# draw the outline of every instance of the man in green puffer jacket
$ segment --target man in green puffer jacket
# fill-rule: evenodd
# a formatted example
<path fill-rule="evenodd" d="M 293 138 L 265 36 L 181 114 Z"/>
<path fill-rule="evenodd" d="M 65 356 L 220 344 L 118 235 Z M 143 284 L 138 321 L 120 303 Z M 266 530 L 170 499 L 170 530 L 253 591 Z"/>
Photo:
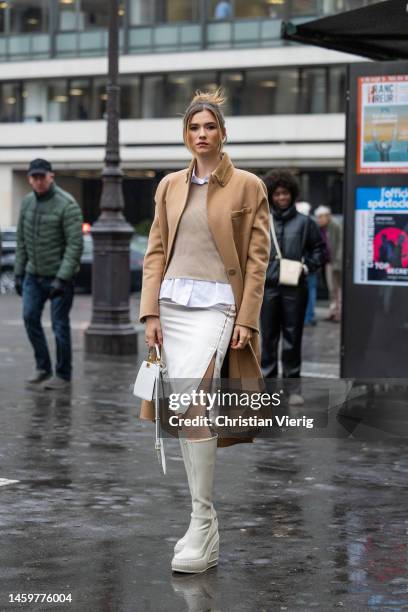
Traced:
<path fill-rule="evenodd" d="M 28 179 L 33 191 L 23 198 L 17 232 L 17 244 L 15 262 L 15 284 L 17 293 L 23 298 L 23 317 L 26 330 L 35 354 L 36 370 L 27 381 L 30 385 L 41 385 L 46 389 L 64 389 L 70 385 L 72 370 L 72 353 L 69 314 L 72 306 L 74 293 L 73 278 L 79 267 L 83 248 L 82 225 L 82 212 L 74 198 L 55 184 L 51 164 L 43 159 L 35 159 L 30 164 L 28 171 Z M 51 300 L 51 315 L 52 327 L 56 340 L 56 362 L 55 377 L 52 377 L 51 361 L 46 340 L 41 322 L 42 313 L 47 299 Z"/>

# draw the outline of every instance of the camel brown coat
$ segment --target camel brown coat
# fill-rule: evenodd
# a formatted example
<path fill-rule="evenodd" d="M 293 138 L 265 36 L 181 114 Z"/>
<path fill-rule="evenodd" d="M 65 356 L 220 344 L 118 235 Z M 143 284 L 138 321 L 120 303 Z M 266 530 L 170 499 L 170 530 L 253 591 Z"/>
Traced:
<path fill-rule="evenodd" d="M 226 270 L 233 292 L 237 309 L 236 324 L 251 328 L 253 332 L 250 343 L 243 349 L 229 349 L 226 357 L 228 377 L 232 379 L 244 379 L 248 382 L 261 379 L 259 341 L 259 318 L 263 295 L 266 269 L 268 264 L 270 247 L 269 208 L 265 184 L 253 174 L 234 167 L 228 155 L 224 152 L 221 161 L 209 178 L 207 205 L 209 227 Z M 159 294 L 161 283 L 170 260 L 179 222 L 187 202 L 195 158 L 187 169 L 172 173 L 163 178 L 157 189 L 155 199 L 156 204 L 154 220 L 150 232 L 147 251 L 144 258 L 143 277 L 140 311 L 140 319 L 143 323 L 147 316 L 159 316 Z M 154 407 L 152 402 L 142 401 L 141 418 L 154 420 Z M 252 440 L 235 438 L 219 438 L 219 446 L 227 446 L 236 442 L 246 442 Z"/>

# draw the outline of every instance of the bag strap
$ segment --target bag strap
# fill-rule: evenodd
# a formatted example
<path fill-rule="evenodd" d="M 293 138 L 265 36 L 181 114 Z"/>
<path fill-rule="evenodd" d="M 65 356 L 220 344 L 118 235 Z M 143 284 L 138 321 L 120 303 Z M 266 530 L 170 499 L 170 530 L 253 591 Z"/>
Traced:
<path fill-rule="evenodd" d="M 270 222 L 271 234 L 277 254 L 277 259 L 282 259 L 282 255 L 277 239 L 274 221 L 272 213 L 270 213 Z"/>
<path fill-rule="evenodd" d="M 273 216 L 271 212 L 270 215 L 270 220 L 271 234 L 277 254 L 277 259 L 282 259 L 282 255 L 277 239 L 275 226 Z M 306 222 L 304 227 L 302 235 L 302 252 L 304 251 L 305 245 L 307 229 L 308 222 Z M 302 256 L 301 259 L 301 263 L 304 263 L 304 256 Z"/>
<path fill-rule="evenodd" d="M 164 444 L 163 439 L 161 434 L 160 413 L 160 393 L 161 373 L 161 369 L 159 366 L 156 371 L 155 396 L 155 448 L 157 455 L 158 460 L 163 470 L 163 473 L 166 474 L 166 461 L 164 449 Z M 156 351 L 158 351 L 158 347 L 156 344 Z"/>

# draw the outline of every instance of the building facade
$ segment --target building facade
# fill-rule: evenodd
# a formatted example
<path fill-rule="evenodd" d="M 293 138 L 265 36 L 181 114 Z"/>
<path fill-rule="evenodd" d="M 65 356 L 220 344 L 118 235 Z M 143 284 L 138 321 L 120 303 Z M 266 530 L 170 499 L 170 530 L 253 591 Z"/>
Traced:
<path fill-rule="evenodd" d="M 121 157 L 126 177 L 124 183 L 126 215 L 131 223 L 137 224 L 151 217 L 154 190 L 163 174 L 188 164 L 189 154 L 182 142 L 181 116 L 195 90 L 211 90 L 221 85 L 227 98 L 226 109 L 228 140 L 227 149 L 237 165 L 261 174 L 276 166 L 290 167 L 298 171 L 303 197 L 316 205 L 325 203 L 341 214 L 344 153 L 346 65 L 361 58 L 317 48 L 286 43 L 280 39 L 281 20 L 301 21 L 368 4 L 365 0 L 124 0 L 120 4 Z M 93 222 L 97 216 L 105 138 L 108 2 L 101 0 L 10 0 L 0 3 L 0 226 L 16 224 L 22 195 L 27 191 L 25 172 L 29 159 L 44 156 L 53 163 L 61 186 L 72 192 L 81 204 L 87 221 Z"/>

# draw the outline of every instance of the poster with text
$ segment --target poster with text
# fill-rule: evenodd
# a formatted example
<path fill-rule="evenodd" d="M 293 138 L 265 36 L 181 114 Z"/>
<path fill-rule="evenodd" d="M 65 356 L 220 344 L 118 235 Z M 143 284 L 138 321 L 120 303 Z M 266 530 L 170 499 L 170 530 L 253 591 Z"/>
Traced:
<path fill-rule="evenodd" d="M 358 81 L 357 168 L 357 173 L 408 173 L 408 75 L 392 75 L 390 76 L 360 77 Z"/>
<path fill-rule="evenodd" d="M 408 285 L 408 186 L 406 187 L 356 188 L 355 234 L 354 283 L 359 284 L 396 285 Z"/>

